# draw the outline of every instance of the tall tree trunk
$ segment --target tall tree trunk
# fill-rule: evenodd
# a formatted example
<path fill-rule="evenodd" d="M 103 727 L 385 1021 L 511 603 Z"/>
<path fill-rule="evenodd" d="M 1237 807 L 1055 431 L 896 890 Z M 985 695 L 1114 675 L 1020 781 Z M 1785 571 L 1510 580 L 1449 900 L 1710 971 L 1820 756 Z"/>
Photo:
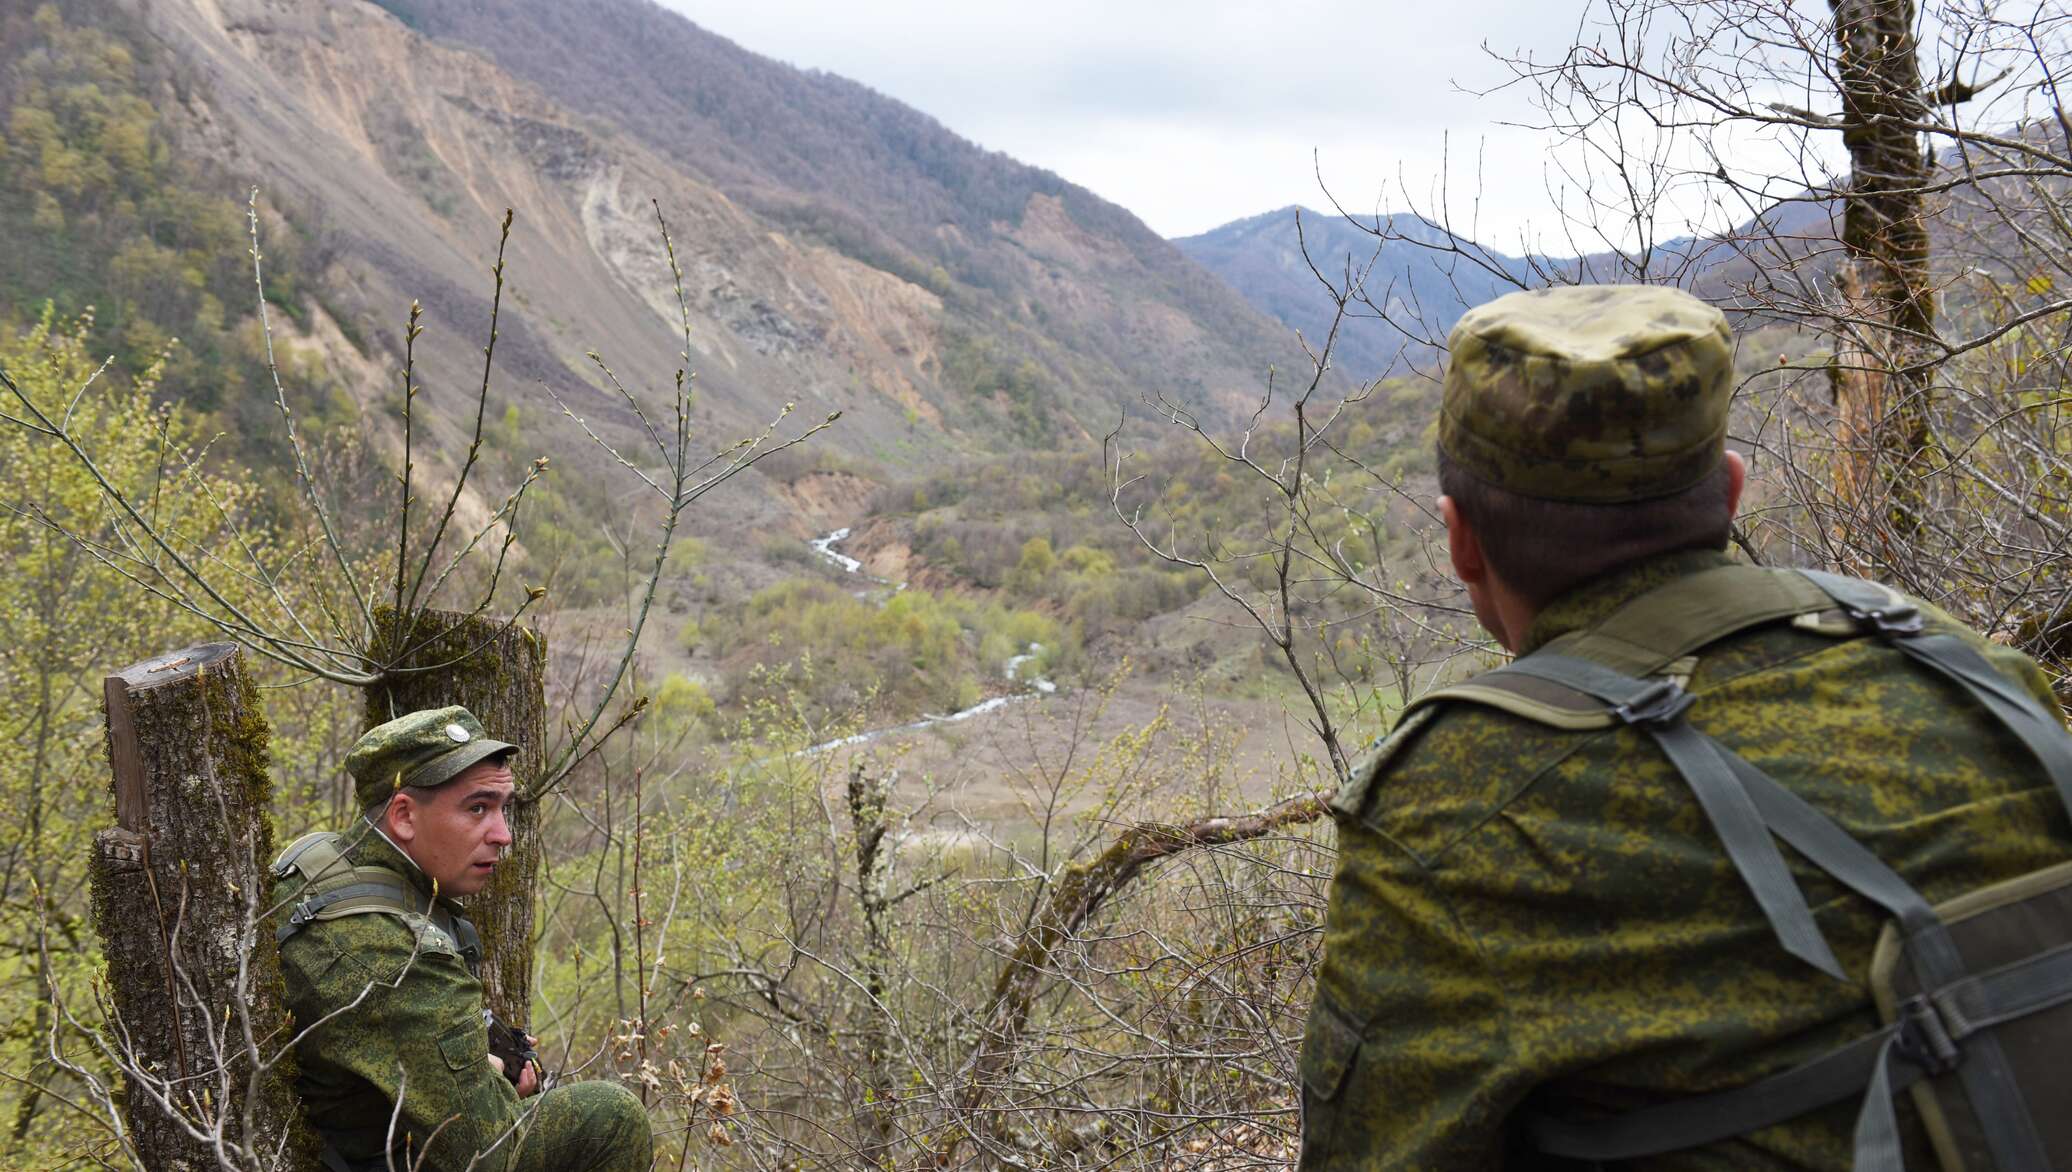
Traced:
<path fill-rule="evenodd" d="M 109 1036 L 124 1055 L 127 1118 L 142 1165 L 156 1170 L 315 1168 L 315 1151 L 290 1084 L 291 1064 L 267 1065 L 291 1038 L 277 951 L 257 946 L 272 899 L 269 732 L 236 645 L 212 642 L 148 660 L 105 679 L 107 734 L 118 826 L 96 834 L 91 880 L 94 920 L 101 935 L 117 1026 Z M 189 1135 L 188 1127 L 213 1135 L 208 1143 Z"/>
<path fill-rule="evenodd" d="M 1832 372 L 1845 452 L 1837 482 L 1844 501 L 1868 516 L 1878 517 L 1898 536 L 1912 538 L 1924 522 L 1925 499 L 1919 484 L 1934 450 L 1930 421 L 1932 377 L 1923 360 L 1932 350 L 1935 314 L 1924 195 L 1932 163 L 1912 125 L 1925 120 L 1927 109 L 1913 32 L 1915 12 L 1912 0 L 1828 0 L 1834 17 L 1844 142 L 1853 168 L 1841 237 L 1847 254 L 1837 278 L 1843 308 Z"/>
<path fill-rule="evenodd" d="M 857 1031 L 864 1051 L 866 1102 L 861 1105 L 870 1129 L 869 1148 L 861 1154 L 860 1165 L 882 1168 L 894 1166 L 895 1111 L 894 1100 L 899 1087 L 891 1071 L 893 1041 L 889 1007 L 891 951 L 885 918 L 895 899 L 889 889 L 892 871 L 887 834 L 887 804 L 892 786 L 891 776 L 871 774 L 861 759 L 853 765 L 846 793 L 856 841 L 858 900 L 865 931 L 861 968 L 869 1004 L 863 1007 L 863 1023 Z"/>
<path fill-rule="evenodd" d="M 366 692 L 365 718 L 368 728 L 410 711 L 457 705 L 470 709 L 491 737 L 522 746 L 512 761 L 519 794 L 507 813 L 513 844 L 487 887 L 467 900 L 467 913 L 481 933 L 484 953 L 482 976 L 490 1006 L 507 1021 L 522 1025 L 529 1021 L 535 923 L 541 855 L 538 791 L 546 764 L 545 641 L 538 632 L 478 615 L 425 610 L 409 625 L 393 611 L 378 613 L 382 646 L 409 653 L 398 666 L 430 669 L 397 671 Z"/>

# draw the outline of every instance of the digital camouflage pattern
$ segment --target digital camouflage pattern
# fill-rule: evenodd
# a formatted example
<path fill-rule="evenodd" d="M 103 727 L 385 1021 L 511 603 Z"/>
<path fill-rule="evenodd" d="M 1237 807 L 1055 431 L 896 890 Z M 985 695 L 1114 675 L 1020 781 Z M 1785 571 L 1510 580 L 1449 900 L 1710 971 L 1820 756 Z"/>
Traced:
<path fill-rule="evenodd" d="M 280 946 L 289 1007 L 302 1036 L 296 1046 L 297 1086 L 311 1122 L 348 1161 L 381 1166 L 391 1131 L 430 1172 L 547 1172 L 647 1172 L 653 1155 L 650 1124 L 641 1102 L 622 1086 L 600 1082 L 573 1083 L 523 1100 L 489 1061 L 482 986 L 463 961 L 456 941 L 428 917 L 361 914 L 307 924 Z M 428 902 L 431 882 L 382 836 L 362 822 L 353 832 L 347 863 L 391 869 Z M 294 904 L 300 875 L 282 883 L 283 913 Z"/>
<path fill-rule="evenodd" d="M 1467 311 L 1451 331 L 1438 437 L 1439 448 L 1466 471 L 1490 485 L 1529 498 L 1600 504 L 1632 502 L 1673 494 L 1702 480 L 1720 462 L 1732 384 L 1732 342 L 1721 312 L 1681 290 L 1657 286 L 1584 286 L 1512 293 Z"/>
<path fill-rule="evenodd" d="M 1820 927 L 1857 984 L 1839 984 L 1787 955 L 1733 869 L 1690 790 L 1640 729 L 1564 732 L 1483 706 L 1453 703 L 1435 706 L 1365 758 L 1337 802 L 1340 854 L 1326 921 L 1325 953 L 1301 1058 L 1306 1132 L 1301 1166 L 1310 1172 L 1558 1166 L 1517 1146 L 1511 1125 L 1525 1109 L 1590 1120 L 1679 1096 L 1744 1085 L 1813 1058 L 1878 1026 L 1863 980 L 1883 913 L 1787 852 Z M 2072 837 L 2057 797 L 2019 742 L 1956 687 L 1872 638 L 1836 639 L 1785 623 L 1734 634 L 1705 650 L 1691 682 L 1692 722 L 1833 818 L 1934 902 L 2067 859 Z M 1848 1169 L 1858 1100 L 1723 1143 L 1633 1163 L 1647 1169 Z M 1648 560 L 1559 598 L 1539 615 L 1519 653 L 1602 622 L 1620 605 L 1671 579 L 1727 563 L 1722 553 L 1683 553 Z M 2051 710 L 2058 711 L 2041 673 L 2019 653 L 1978 640 L 1939 611 L 1923 606 L 1931 631 L 1959 632 Z M 1935 1166 L 1908 1099 L 1900 1099 L 1909 1168 Z"/>
<path fill-rule="evenodd" d="M 431 788 L 450 780 L 470 765 L 490 757 L 515 752 L 518 746 L 489 738 L 481 723 L 464 707 L 454 706 L 409 713 L 368 730 L 355 744 L 346 757 L 346 770 L 354 778 L 356 795 L 363 810 L 380 804 L 404 786 Z"/>

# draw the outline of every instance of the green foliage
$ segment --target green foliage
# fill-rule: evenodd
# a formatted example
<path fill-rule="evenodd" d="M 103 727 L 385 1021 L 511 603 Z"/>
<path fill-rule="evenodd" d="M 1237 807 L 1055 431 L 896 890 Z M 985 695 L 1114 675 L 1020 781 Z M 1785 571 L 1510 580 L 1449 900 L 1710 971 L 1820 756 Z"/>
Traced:
<path fill-rule="evenodd" d="M 214 193 L 224 185 L 176 158 L 154 100 L 162 83 L 152 44 L 121 10 L 43 4 L 28 21 L 0 19 L 0 41 L 8 42 L 11 71 L 0 83 L 0 240 L 6 240 L 7 262 L 0 265 L 0 328 L 22 329 L 50 302 L 65 320 L 89 320 L 89 350 L 115 356 L 114 376 L 134 378 L 155 367 L 158 394 L 203 414 L 210 429 L 228 431 L 255 466 L 280 467 L 284 453 L 266 447 L 279 432 L 253 311 L 255 299 L 243 206 Z M 291 225 L 270 222 L 267 242 L 268 298 L 293 318 L 302 319 L 303 243 Z M 329 374 L 317 369 L 311 386 L 321 401 L 331 388 Z"/>
<path fill-rule="evenodd" d="M 940 350 L 941 378 L 945 386 L 966 393 L 976 409 L 993 417 L 1024 445 L 1041 446 L 1055 439 L 1057 422 L 1052 409 L 1058 391 L 1045 370 L 1030 358 L 1010 354 L 993 337 L 945 329 Z"/>
<path fill-rule="evenodd" d="M 676 575 L 688 575 L 706 563 L 709 557 L 709 546 L 704 540 L 688 534 L 678 534 L 672 542 L 666 565 L 666 572 Z"/>
<path fill-rule="evenodd" d="M 1048 538 L 1039 535 L 1028 539 L 1023 545 L 1016 566 L 1009 579 L 1010 586 L 1022 594 L 1033 594 L 1042 591 L 1056 565 L 1056 559 Z"/>
<path fill-rule="evenodd" d="M 530 572 L 560 606 L 591 607 L 623 599 L 634 580 L 634 569 L 628 565 L 622 548 L 613 542 L 601 520 L 611 515 L 602 487 L 580 478 L 548 478 L 529 490 L 521 521 Z M 650 551 L 648 566 L 638 567 L 643 572 L 653 563 Z"/>
<path fill-rule="evenodd" d="M 692 732 L 710 728 L 718 716 L 717 705 L 704 685 L 679 673 L 670 673 L 651 696 L 643 726 L 666 741 L 678 741 Z"/>
<path fill-rule="evenodd" d="M 0 425 L 0 565 L 6 565 L 6 590 L 0 590 L 0 804 L 11 812 L 0 828 L 0 940 L 0 1017 L 0 1068 L 74 1098 L 80 1089 L 43 1059 L 51 1022 L 47 988 L 91 1021 L 99 954 L 87 915 L 86 877 L 93 833 L 108 823 L 109 790 L 100 702 L 102 677 L 136 660 L 195 642 L 206 633 L 200 624 L 111 569 L 102 556 L 147 579 L 150 567 L 121 553 L 99 485 L 55 440 L 20 427 Z M 193 416 L 156 402 L 162 368 L 148 365 L 131 380 L 102 380 L 82 395 L 98 369 L 92 322 L 61 320 L 49 309 L 26 332 L 0 331 L 0 364 L 29 399 L 58 414 L 78 397 L 71 424 L 110 481 L 151 513 L 175 547 L 190 555 L 221 546 L 229 521 L 240 519 L 258 557 L 280 570 L 287 559 L 246 515 L 261 495 L 249 479 L 191 465 L 202 432 Z M 31 1093 L 14 1081 L 1 1091 L 16 1141 L 0 1160 L 12 1167 L 62 1165 L 92 1126 L 56 1096 Z M 315 797 L 301 770 L 308 738 L 276 737 L 278 795 L 303 800 Z M 303 728 L 321 740 L 334 713 L 310 712 Z M 74 1056 L 106 1075 L 90 1047 Z M 285 590 L 298 589 L 298 575 L 287 572 Z M 241 604 L 264 608 L 264 598 L 246 597 Z"/>
<path fill-rule="evenodd" d="M 824 580 L 791 579 L 760 591 L 713 628 L 725 633 L 706 635 L 727 662 L 731 703 L 738 706 L 788 695 L 823 723 L 870 700 L 876 710 L 900 718 L 969 707 L 989 692 L 1010 690 L 1005 674 L 1007 659 L 1041 643 L 1049 660 L 1065 653 L 1073 640 L 1050 616 L 960 596 L 908 589 L 882 600 L 859 598 Z M 798 666 L 810 659 L 810 672 Z"/>

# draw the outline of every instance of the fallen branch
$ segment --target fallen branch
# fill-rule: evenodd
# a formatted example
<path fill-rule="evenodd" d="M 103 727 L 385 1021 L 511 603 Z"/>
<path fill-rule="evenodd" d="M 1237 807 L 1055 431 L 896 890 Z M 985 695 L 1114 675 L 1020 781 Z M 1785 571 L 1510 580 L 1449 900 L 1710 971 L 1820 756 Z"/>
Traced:
<path fill-rule="evenodd" d="M 1016 1059 L 1016 1048 L 1036 998 L 1039 983 L 1058 948 L 1098 913 L 1108 899 L 1136 878 L 1148 864 L 1199 848 L 1220 846 L 1260 838 L 1286 828 L 1312 823 L 1324 815 L 1329 794 L 1313 791 L 1245 815 L 1206 818 L 1184 825 L 1142 822 L 1123 830 L 1096 858 L 1067 867 L 1051 887 L 1044 908 L 1001 971 L 984 1014 L 985 1027 L 967 1065 L 967 1078 L 957 1106 L 965 1119 L 984 1108 L 1012 1070 Z M 948 1131 L 937 1163 L 948 1167 L 971 1132 L 968 1123 Z"/>

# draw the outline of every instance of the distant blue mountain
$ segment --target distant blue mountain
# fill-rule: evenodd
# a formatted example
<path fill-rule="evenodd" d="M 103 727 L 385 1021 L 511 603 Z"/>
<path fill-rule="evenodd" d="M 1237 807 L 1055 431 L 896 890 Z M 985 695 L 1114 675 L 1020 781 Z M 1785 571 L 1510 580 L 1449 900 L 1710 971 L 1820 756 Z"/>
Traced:
<path fill-rule="evenodd" d="M 1334 367 L 1360 381 L 1408 371 L 1411 363 L 1422 364 L 1467 308 L 1517 288 L 1558 282 L 1634 280 L 1636 259 L 1607 252 L 1568 258 L 1516 256 L 1455 238 L 1420 216 L 1405 215 L 1353 218 L 1291 206 L 1172 241 L 1182 252 L 1233 287 L 1256 308 L 1300 332 L 1313 349 L 1321 346 L 1334 318 L 1333 298 L 1318 273 L 1341 289 L 1357 284 L 1366 298 L 1349 304 L 1333 350 Z M 1681 237 L 1658 244 L 1645 259 L 1651 280 L 1671 280 L 1731 310 L 1742 300 L 1735 295 L 1762 268 L 1794 264 L 1810 279 L 1827 265 L 1834 241 L 1833 208 L 1821 202 L 1788 202 L 1721 237 Z"/>
<path fill-rule="evenodd" d="M 1202 234 L 1172 241 L 1181 251 L 1229 284 L 1261 311 L 1298 330 L 1313 349 L 1321 346 L 1334 318 L 1333 298 L 1317 274 L 1341 288 L 1357 283 L 1372 304 L 1349 303 L 1334 349 L 1334 366 L 1360 381 L 1404 371 L 1404 360 L 1428 356 L 1427 342 L 1442 339 L 1465 309 L 1514 288 L 1530 269 L 1527 260 L 1480 249 L 1468 255 L 1454 249 L 1445 232 L 1416 216 L 1398 215 L 1366 220 L 1363 228 L 1341 216 L 1292 206 L 1227 224 Z"/>

